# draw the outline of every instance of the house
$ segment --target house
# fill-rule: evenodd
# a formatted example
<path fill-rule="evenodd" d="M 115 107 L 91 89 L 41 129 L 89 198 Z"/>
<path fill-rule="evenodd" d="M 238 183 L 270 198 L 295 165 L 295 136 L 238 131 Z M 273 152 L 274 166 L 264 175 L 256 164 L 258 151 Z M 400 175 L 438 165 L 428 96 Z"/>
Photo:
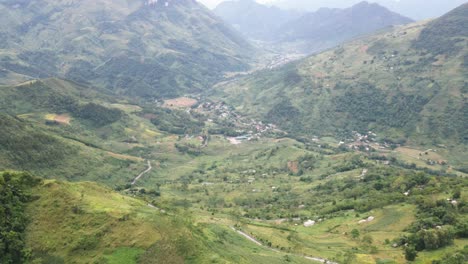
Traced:
<path fill-rule="evenodd" d="M 303 223 L 304 227 L 309 227 L 314 226 L 316 222 L 312 220 L 309 220 Z"/>

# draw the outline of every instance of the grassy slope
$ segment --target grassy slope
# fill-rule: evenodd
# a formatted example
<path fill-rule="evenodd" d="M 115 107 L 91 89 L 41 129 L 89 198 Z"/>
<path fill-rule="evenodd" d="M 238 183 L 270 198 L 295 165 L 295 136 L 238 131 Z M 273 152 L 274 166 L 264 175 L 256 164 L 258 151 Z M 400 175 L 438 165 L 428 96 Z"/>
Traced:
<path fill-rule="evenodd" d="M 213 261 L 223 263 L 281 263 L 281 255 L 259 247 L 254 247 L 246 240 L 240 237 L 228 228 L 213 224 L 192 225 L 189 215 L 181 213 L 176 216 L 164 214 L 146 205 L 144 201 L 121 195 L 91 182 L 73 183 L 54 181 L 47 181 L 33 190 L 40 198 L 29 205 L 27 211 L 31 221 L 27 231 L 27 243 L 34 255 L 42 258 L 42 263 L 49 263 L 54 260 L 58 263 L 138 263 L 158 263 L 204 263 Z M 299 258 L 294 258 L 299 263 L 306 263 Z M 163 248 L 165 252 L 158 251 L 157 248 Z"/>

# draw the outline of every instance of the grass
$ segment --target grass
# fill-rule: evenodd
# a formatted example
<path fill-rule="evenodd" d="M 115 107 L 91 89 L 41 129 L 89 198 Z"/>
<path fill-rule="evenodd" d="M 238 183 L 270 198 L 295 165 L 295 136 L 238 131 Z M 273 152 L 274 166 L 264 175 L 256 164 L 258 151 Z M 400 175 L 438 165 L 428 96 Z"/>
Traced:
<path fill-rule="evenodd" d="M 385 197 L 385 188 L 379 195 L 374 189 L 361 195 L 357 189 L 355 199 L 346 184 L 361 184 L 361 188 L 373 187 L 374 181 L 365 184 L 359 179 L 364 168 L 381 170 L 381 180 L 399 176 L 388 188 L 395 188 L 404 184 L 409 171 L 383 165 L 367 158 L 365 154 L 357 152 L 342 152 L 333 147 L 325 148 L 317 146 L 325 142 L 335 147 L 340 140 L 331 137 L 321 138 L 319 143 L 304 144 L 289 138 L 261 138 L 257 141 L 246 141 L 239 145 L 231 145 L 223 135 L 210 135 L 208 146 L 201 148 L 201 155 L 184 154 L 175 149 L 175 144 L 201 144 L 196 135 L 180 136 L 159 131 L 150 121 L 139 116 L 139 109 L 129 102 L 119 101 L 118 107 L 126 112 L 125 116 L 114 123 L 101 127 L 94 127 L 79 119 L 74 119 L 70 126 L 48 126 L 44 124 L 44 115 L 55 112 L 45 108 L 35 110 L 31 108 L 15 109 L 15 113 L 31 129 L 60 139 L 60 143 L 77 148 L 77 155 L 65 157 L 60 166 L 54 166 L 38 169 L 37 173 L 51 178 L 68 179 L 79 183 L 48 181 L 35 191 L 40 198 L 29 206 L 28 212 L 32 220 L 28 230 L 28 245 L 38 254 L 45 252 L 73 263 L 83 263 L 120 260 L 131 263 L 138 255 L 141 263 L 151 263 L 150 259 L 160 256 L 176 260 L 182 256 L 189 263 L 282 263 L 286 261 L 285 255 L 289 255 L 293 263 L 308 262 L 293 254 L 302 254 L 340 260 L 343 253 L 352 250 L 361 263 L 391 258 L 400 264 L 404 262 L 401 248 L 394 249 L 385 242 L 405 233 L 404 229 L 415 220 L 415 207 L 412 196 L 362 213 L 346 209 L 333 212 L 334 204 L 377 200 Z M 281 249 L 279 253 L 255 245 L 229 228 L 240 223 L 243 230 Z M 434 178 L 435 186 L 447 186 L 445 190 L 429 193 L 413 188 L 414 193 L 433 199 L 444 198 L 452 191 L 448 181 L 457 179 Z M 127 183 L 146 168 L 145 160 L 151 160 L 154 169 L 139 180 L 135 188 L 118 193 L 109 188 Z M 370 235 L 377 252 L 373 252 L 359 240 L 349 236 L 353 229 L 358 229 L 362 236 Z M 293 175 L 287 168 L 288 161 L 303 161 L 300 166 L 313 165 L 300 175 Z M 435 258 L 450 251 L 451 247 L 438 252 L 421 252 L 421 258 Z M 301 223 L 308 219 L 319 220 L 323 220 L 313 227 L 305 228 Z M 362 165 L 341 171 L 336 169 L 350 164 L 357 159 L 361 161 Z M 139 189 L 158 190 L 160 196 L 140 193 Z M 372 215 L 376 219 L 372 222 L 359 225 L 358 221 Z M 96 103 L 110 105 L 104 97 L 94 97 Z M 147 205 L 149 202 L 165 210 L 165 214 Z M 445 159 L 450 152 L 444 150 L 436 153 Z M 405 190 L 396 191 L 395 197 L 399 200 Z M 103 186 L 82 180 L 97 181 L 108 186 Z M 280 218 L 288 219 L 280 224 L 274 224 Z M 87 104 L 89 98 L 80 98 Z M 127 143 L 130 138 L 137 142 Z M 403 153 L 411 148 L 402 148 Z M 288 221 L 300 217 L 299 221 Z M 400 159 L 406 159 L 395 154 Z"/>
<path fill-rule="evenodd" d="M 105 256 L 109 264 L 136 264 L 137 262 L 138 256 L 142 254 L 145 251 L 141 249 L 122 247 L 124 248 L 119 248 L 114 251 L 111 255 Z"/>

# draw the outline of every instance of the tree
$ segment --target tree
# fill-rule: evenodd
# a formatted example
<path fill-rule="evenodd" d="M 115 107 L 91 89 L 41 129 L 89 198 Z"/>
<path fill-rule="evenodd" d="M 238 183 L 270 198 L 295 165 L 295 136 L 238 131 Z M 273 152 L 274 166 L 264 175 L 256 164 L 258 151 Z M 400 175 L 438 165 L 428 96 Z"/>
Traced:
<path fill-rule="evenodd" d="M 413 261 L 415 260 L 417 256 L 417 252 L 414 246 L 407 246 L 405 249 L 405 259 L 409 261 Z"/>
<path fill-rule="evenodd" d="M 360 235 L 360 234 L 359 230 L 355 229 L 354 228 L 351 232 L 351 235 L 353 239 L 357 239 Z"/>

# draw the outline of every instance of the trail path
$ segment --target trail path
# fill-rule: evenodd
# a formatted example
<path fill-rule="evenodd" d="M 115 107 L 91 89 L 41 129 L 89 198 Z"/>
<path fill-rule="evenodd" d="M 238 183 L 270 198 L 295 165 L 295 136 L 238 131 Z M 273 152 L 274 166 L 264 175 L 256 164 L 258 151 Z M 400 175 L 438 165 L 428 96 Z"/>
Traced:
<path fill-rule="evenodd" d="M 275 252 L 288 254 L 300 257 L 302 257 L 305 259 L 317 262 L 328 264 L 339 264 L 322 258 L 306 256 L 304 255 L 295 254 L 291 254 L 286 252 L 283 252 L 274 248 L 269 247 L 265 245 L 264 245 L 256 239 L 248 234 L 240 230 L 238 230 L 233 227 L 230 228 L 250 241 L 258 245 L 266 248 Z"/>
<path fill-rule="evenodd" d="M 138 180 L 145 174 L 151 171 L 152 170 L 152 166 L 150 161 L 148 160 L 147 162 L 148 168 L 137 176 L 132 182 L 131 185 L 135 185 Z"/>

